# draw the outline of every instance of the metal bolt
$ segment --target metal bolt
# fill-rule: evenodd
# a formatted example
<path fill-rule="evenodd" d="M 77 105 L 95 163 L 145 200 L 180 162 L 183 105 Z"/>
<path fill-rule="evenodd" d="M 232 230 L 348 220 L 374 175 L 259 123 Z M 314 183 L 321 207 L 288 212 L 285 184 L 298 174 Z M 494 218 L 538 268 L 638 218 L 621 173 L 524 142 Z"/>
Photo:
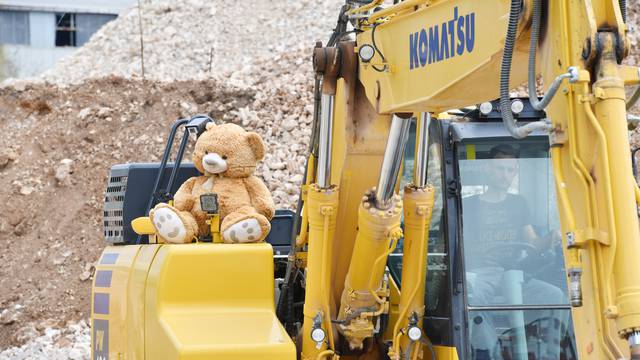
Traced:
<path fill-rule="evenodd" d="M 575 246 L 575 240 L 574 233 L 572 232 L 567 232 L 566 234 L 567 244 L 567 248 L 571 248 Z"/>

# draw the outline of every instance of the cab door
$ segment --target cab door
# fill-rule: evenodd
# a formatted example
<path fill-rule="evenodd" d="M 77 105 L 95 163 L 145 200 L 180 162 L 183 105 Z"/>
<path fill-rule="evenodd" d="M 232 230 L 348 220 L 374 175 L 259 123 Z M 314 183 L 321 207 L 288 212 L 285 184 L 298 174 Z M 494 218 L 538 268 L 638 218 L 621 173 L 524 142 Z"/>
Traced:
<path fill-rule="evenodd" d="M 508 136 L 500 123 L 474 123 L 462 125 L 452 123 L 450 133 L 459 184 L 456 193 L 460 225 L 458 229 L 464 291 L 464 308 L 467 337 L 466 350 L 468 359 L 481 360 L 577 359 L 560 236 L 553 179 L 549 156 L 548 139 L 543 136 L 533 136 L 525 140 L 516 140 Z"/>

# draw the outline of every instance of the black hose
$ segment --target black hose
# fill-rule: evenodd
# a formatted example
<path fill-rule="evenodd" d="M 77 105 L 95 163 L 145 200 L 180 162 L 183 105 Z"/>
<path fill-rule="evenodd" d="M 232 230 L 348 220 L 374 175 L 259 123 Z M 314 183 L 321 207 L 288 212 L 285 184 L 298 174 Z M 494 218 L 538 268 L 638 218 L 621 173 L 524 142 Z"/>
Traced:
<path fill-rule="evenodd" d="M 503 122 L 507 130 L 514 138 L 519 139 L 525 138 L 532 132 L 536 130 L 547 130 L 549 126 L 545 120 L 528 123 L 522 126 L 517 125 L 511 109 L 510 91 L 510 75 L 513 55 L 521 7 L 521 0 L 512 0 L 509 19 L 508 28 L 506 36 L 500 75 L 500 108 Z M 554 81 L 559 87 L 561 76 Z M 548 99 L 552 98 L 553 94 L 550 91 Z M 534 94 L 530 94 L 530 98 L 536 96 L 535 92 Z M 569 76 L 566 74 L 561 77 Z"/>
<path fill-rule="evenodd" d="M 555 96 L 561 85 L 564 79 L 570 79 L 572 75 L 571 69 L 568 73 L 562 74 L 555 78 L 548 90 L 541 100 L 538 99 L 536 85 L 537 81 L 536 66 L 537 49 L 538 45 L 541 23 L 542 0 L 533 0 L 533 15 L 531 29 L 531 36 L 529 52 L 528 75 L 528 83 L 529 101 L 533 108 L 537 110 L 544 110 L 549 104 Z"/>
<path fill-rule="evenodd" d="M 627 9 L 627 0 L 619 0 L 619 3 L 622 16 L 624 23 L 627 23 L 628 10 Z"/>
<path fill-rule="evenodd" d="M 504 48 L 501 66 L 500 81 L 500 107 L 503 120 L 507 126 L 515 123 L 511 109 L 510 92 L 510 76 L 512 63 L 513 53 L 517 31 L 520 11 L 521 0 L 512 0 L 511 5 L 507 31 Z M 515 135 L 512 133 L 513 137 L 520 138 Z M 536 96 L 536 94 L 530 94 L 530 96 Z"/>
<path fill-rule="evenodd" d="M 296 268 L 296 239 L 300 225 L 302 205 L 302 187 L 299 193 L 291 236 L 290 250 L 288 256 L 287 266 L 284 280 L 282 286 L 280 296 L 276 305 L 276 314 L 285 327 L 289 334 L 293 336 L 296 329 L 293 325 L 295 321 L 295 313 L 293 304 L 295 300 L 294 291 L 295 281 L 296 277 L 294 275 Z M 308 154 L 302 181 L 305 185 L 308 175 L 308 166 L 309 156 L 312 155 L 317 158 L 318 147 L 319 120 L 321 113 L 321 94 L 322 76 L 316 76 L 314 87 L 314 107 L 312 127 L 312 132 L 310 138 L 310 143 L 308 149 Z"/>

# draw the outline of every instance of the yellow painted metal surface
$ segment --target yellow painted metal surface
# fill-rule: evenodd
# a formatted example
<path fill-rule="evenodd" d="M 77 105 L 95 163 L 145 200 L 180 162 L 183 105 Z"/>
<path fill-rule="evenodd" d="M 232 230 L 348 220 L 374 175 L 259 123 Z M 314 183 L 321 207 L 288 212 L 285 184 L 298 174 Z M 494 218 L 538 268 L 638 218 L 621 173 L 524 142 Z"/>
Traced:
<path fill-rule="evenodd" d="M 577 66 L 583 69 L 578 83 L 565 85 L 546 111 L 556 130 L 552 155 L 563 232 L 572 234 L 577 244 L 574 249 L 565 250 L 566 267 L 582 268 L 583 306 L 572 310 L 578 352 L 581 359 L 616 359 L 630 356 L 628 344 L 617 333 L 640 325 L 640 280 L 628 270 L 630 265 L 640 263 L 640 239 L 626 126 L 623 89 L 624 80 L 620 75 L 612 47 L 612 36 L 618 32 L 624 45 L 624 30 L 617 2 L 607 1 L 576 2 L 571 1 L 550 2 L 547 37 L 540 44 L 539 67 L 546 85 L 569 66 Z M 597 40 L 602 56 L 595 58 L 595 50 L 586 60 L 582 56 L 585 43 L 590 41 L 594 51 Z M 597 34 L 600 28 L 605 28 L 612 32 Z M 595 66 L 594 71 L 586 70 Z"/>
<path fill-rule="evenodd" d="M 329 189 L 320 189 L 314 185 L 308 186 L 306 208 L 309 226 L 306 278 L 306 295 L 303 313 L 304 313 L 302 345 L 302 355 L 304 359 L 316 359 L 320 354 L 328 349 L 335 349 L 335 335 L 332 329 L 331 321 L 334 317 L 332 309 L 330 291 L 332 263 L 330 254 L 333 247 L 339 192 L 336 187 Z M 320 327 L 325 331 L 327 337 L 324 342 L 318 344 L 313 341 L 310 336 L 316 317 L 321 321 Z"/>
<path fill-rule="evenodd" d="M 267 244 L 200 244 L 182 245 L 134 245 L 109 247 L 105 249 L 97 267 L 93 285 L 92 318 L 92 359 L 210 359 L 214 358 L 235 360 L 250 359 L 295 359 L 295 346 L 275 317 L 272 247 Z"/>
<path fill-rule="evenodd" d="M 380 70 L 384 66 L 380 55 L 376 55 L 370 64 L 360 63 L 360 79 L 364 85 L 367 96 L 378 112 L 388 114 L 395 112 L 438 112 L 498 98 L 500 65 L 510 6 L 510 0 L 486 0 L 481 2 L 466 0 L 423 1 L 431 5 L 404 12 L 377 26 L 374 33 L 372 27 L 357 36 L 357 41 L 359 48 L 365 44 L 373 45 L 373 34 L 378 48 L 386 60 L 388 71 L 376 71 L 374 65 Z M 524 25 L 520 35 L 520 41 L 514 52 L 513 71 L 511 82 L 513 88 L 525 82 L 528 51 L 528 34 Z M 433 50 L 429 44 L 435 44 Z"/>
<path fill-rule="evenodd" d="M 135 233 L 139 235 L 146 235 L 155 234 L 155 229 L 150 218 L 147 216 L 143 217 L 139 217 L 135 219 L 130 223 Z"/>
<path fill-rule="evenodd" d="M 232 360 L 253 359 L 295 359 L 295 346 L 275 316 L 272 247 L 267 244 L 201 244 L 165 245 L 158 250 L 148 275 L 145 299 L 145 353 L 147 359 L 228 359 Z"/>
<path fill-rule="evenodd" d="M 125 359 L 145 359 L 145 334 L 144 330 L 145 324 L 145 295 L 148 272 L 157 252 L 161 246 L 159 245 L 145 245 L 140 247 L 130 275 L 127 293 L 127 305 L 128 313 L 126 323 L 126 327 L 127 347 L 125 353 Z"/>
<path fill-rule="evenodd" d="M 129 282 L 132 267 L 141 246 L 131 245 L 133 246 L 109 246 L 103 252 L 97 265 L 92 286 L 92 306 L 91 310 L 92 342 L 92 359 L 119 359 L 123 357 L 128 346 L 127 329 L 127 317 L 131 312 L 127 298 Z"/>
<path fill-rule="evenodd" d="M 399 196 L 394 196 L 388 210 L 377 210 L 370 202 L 370 197 L 360 205 L 358 213 L 358 229 L 350 265 L 341 299 L 338 320 L 345 322 L 338 325 L 339 332 L 346 338 L 351 349 L 363 349 L 363 341 L 373 336 L 375 328 L 374 319 L 384 313 L 388 312 L 388 285 L 383 279 L 384 271 L 389 253 L 393 251 L 398 240 L 402 235 L 400 227 L 400 219 L 402 212 L 402 203 Z"/>
<path fill-rule="evenodd" d="M 404 190 L 404 234 L 402 276 L 402 290 L 400 294 L 399 312 L 397 320 L 393 323 L 393 335 L 392 354 L 401 355 L 408 348 L 409 340 L 404 330 L 408 329 L 409 321 L 414 315 L 418 322 L 414 325 L 422 328 L 422 322 L 425 306 L 424 299 L 426 281 L 429 228 L 434 202 L 435 191 L 433 187 L 417 188 L 408 185 Z"/>
<path fill-rule="evenodd" d="M 354 84 L 351 93 L 344 83 L 340 80 L 336 96 L 336 105 L 334 131 L 332 178 L 341 187 L 336 228 L 336 233 L 340 234 L 339 241 L 335 242 L 332 251 L 333 270 L 332 277 L 332 294 L 334 303 L 339 304 L 354 245 L 358 223 L 357 215 L 362 196 L 365 192 L 377 183 L 390 124 L 390 117 L 386 115 L 378 115 L 368 102 L 361 84 Z"/>
<path fill-rule="evenodd" d="M 220 215 L 218 214 L 214 214 L 210 216 L 209 216 L 207 220 L 208 223 L 210 227 L 210 231 L 212 239 L 212 242 L 218 244 L 223 242 L 220 232 Z"/>

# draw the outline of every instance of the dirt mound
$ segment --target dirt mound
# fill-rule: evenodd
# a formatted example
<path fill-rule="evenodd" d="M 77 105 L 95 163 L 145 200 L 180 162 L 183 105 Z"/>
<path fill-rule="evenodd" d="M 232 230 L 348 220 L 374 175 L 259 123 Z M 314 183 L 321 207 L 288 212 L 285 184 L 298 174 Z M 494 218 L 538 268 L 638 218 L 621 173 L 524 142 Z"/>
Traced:
<path fill-rule="evenodd" d="M 0 272 L 0 288 L 8 290 L 0 293 L 0 349 L 26 340 L 25 325 L 51 320 L 61 327 L 69 320 L 86 319 L 89 315 L 90 276 L 93 265 L 105 245 L 102 235 L 102 201 L 109 169 L 115 163 L 158 161 L 170 126 L 175 119 L 199 113 L 205 113 L 220 121 L 237 122 L 264 135 L 270 154 L 257 171 L 269 186 L 279 207 L 290 208 L 295 202 L 309 131 L 311 95 L 311 82 L 303 76 L 296 83 L 290 80 L 287 86 L 268 88 L 259 82 L 253 87 L 242 89 L 229 87 L 212 80 L 166 83 L 144 82 L 114 77 L 88 81 L 80 85 L 64 88 L 48 85 L 29 85 L 23 92 L 8 88 L 0 90 L 0 132 L 7 134 L 0 139 L 0 198 L 6 206 L 0 217 L 0 260 L 4 264 Z M 293 125 L 284 129 L 281 122 L 294 119 Z"/>

